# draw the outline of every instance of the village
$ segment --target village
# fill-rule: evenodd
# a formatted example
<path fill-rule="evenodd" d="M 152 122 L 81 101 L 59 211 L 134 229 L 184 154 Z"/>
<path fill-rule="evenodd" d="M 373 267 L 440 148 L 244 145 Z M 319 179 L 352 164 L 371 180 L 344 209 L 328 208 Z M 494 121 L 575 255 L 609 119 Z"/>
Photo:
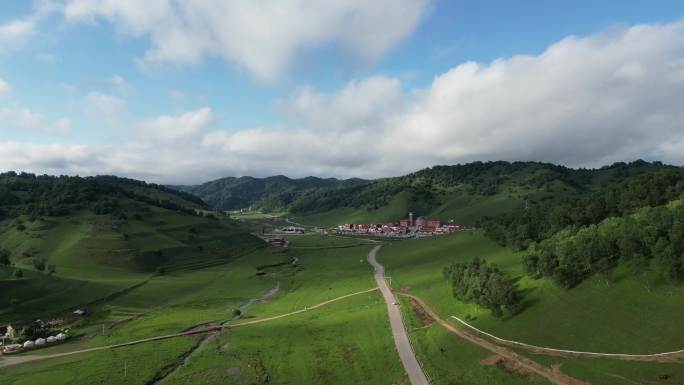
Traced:
<path fill-rule="evenodd" d="M 69 333 L 69 329 L 66 325 L 65 319 L 61 318 L 46 320 L 37 319 L 33 321 L 20 321 L 0 327 L 0 355 L 16 353 L 26 350 L 37 349 L 57 344 L 65 341 L 70 337 Z M 88 308 L 81 308 L 73 311 L 71 321 L 77 318 L 83 317 L 88 315 Z"/>
<path fill-rule="evenodd" d="M 423 237 L 448 234 L 465 230 L 464 225 L 444 224 L 439 219 L 430 219 L 420 216 L 414 220 L 414 214 L 410 211 L 407 218 L 402 219 L 397 223 L 356 224 L 343 224 L 332 230 L 327 230 L 328 233 L 332 232 L 345 235 L 353 235 L 358 234 L 397 238 L 404 238 Z"/>

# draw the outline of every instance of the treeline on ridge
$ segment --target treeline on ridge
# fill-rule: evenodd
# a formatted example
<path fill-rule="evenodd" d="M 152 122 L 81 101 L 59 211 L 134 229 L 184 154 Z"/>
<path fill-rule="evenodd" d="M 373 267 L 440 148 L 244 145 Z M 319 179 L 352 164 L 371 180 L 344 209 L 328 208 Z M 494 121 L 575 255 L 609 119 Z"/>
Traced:
<path fill-rule="evenodd" d="M 110 176 L 82 177 L 38 175 L 27 173 L 8 172 L 0 174 L 0 219 L 14 217 L 18 215 L 39 216 L 64 216 L 83 209 L 89 209 L 96 214 L 107 214 L 115 210 L 117 205 L 116 197 L 126 197 L 136 201 L 171 210 L 192 214 L 196 213 L 195 208 L 206 208 L 206 204 L 195 196 L 157 185 L 129 179 Z"/>

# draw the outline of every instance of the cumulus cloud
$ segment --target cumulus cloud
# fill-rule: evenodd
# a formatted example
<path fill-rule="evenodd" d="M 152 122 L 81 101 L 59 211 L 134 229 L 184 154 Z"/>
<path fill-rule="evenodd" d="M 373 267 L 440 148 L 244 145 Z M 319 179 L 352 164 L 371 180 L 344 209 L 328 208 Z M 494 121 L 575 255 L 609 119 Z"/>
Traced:
<path fill-rule="evenodd" d="M 148 138 L 165 141 L 169 141 L 192 138 L 215 122 L 217 118 L 210 108 L 206 107 L 196 110 L 190 111 L 174 116 L 162 116 L 144 121 L 138 127 L 141 133 Z"/>
<path fill-rule="evenodd" d="M 32 38 L 36 35 L 39 23 L 52 13 L 58 9 L 58 5 L 50 0 L 42 0 L 38 1 L 34 1 L 34 8 L 31 14 L 25 17 L 10 20 L 0 25 L 0 54 L 22 47 Z"/>
<path fill-rule="evenodd" d="M 338 91 L 326 93 L 310 87 L 298 88 L 287 98 L 275 104 L 283 114 L 283 124 L 235 131 L 211 129 L 212 111 L 203 109 L 149 120 L 141 125 L 157 135 L 109 146 L 79 147 L 74 151 L 84 157 L 92 156 L 92 163 L 71 160 L 68 146 L 46 151 L 53 154 L 62 151 L 63 172 L 116 173 L 165 182 L 195 182 L 226 175 L 265 175 L 283 173 L 294 176 L 317 175 L 377 177 L 401 174 L 427 166 L 479 160 L 542 160 L 574 166 L 596 166 L 638 158 L 655 159 L 677 164 L 684 164 L 684 112 L 679 101 L 684 100 L 684 24 L 640 25 L 584 37 L 569 37 L 550 46 L 540 55 L 502 58 L 486 64 L 471 62 L 461 64 L 435 77 L 429 87 L 404 90 L 399 79 L 379 76 L 353 81 Z M 36 169 L 27 154 L 10 164 L 0 159 L 0 165 L 24 165 L 18 169 Z M 40 151 L 38 145 L 28 145 L 27 151 Z M 159 140 L 165 135 L 177 140 Z M 56 154 L 50 161 L 58 163 Z"/>
<path fill-rule="evenodd" d="M 144 66 L 162 62 L 185 65 L 199 64 L 206 56 L 218 57 L 243 67 L 261 80 L 272 81 L 290 64 L 296 54 L 306 50 L 337 43 L 363 60 L 373 62 L 413 32 L 428 8 L 429 0 L 298 0 L 285 2 L 206 0 L 183 2 L 168 0 L 141 1 L 131 0 L 70 0 L 65 7 L 64 13 L 67 20 L 73 22 L 95 22 L 100 19 L 113 23 L 122 34 L 138 37 L 148 36 L 152 45 L 141 60 Z"/>
<path fill-rule="evenodd" d="M 32 130 L 56 134 L 63 134 L 69 132 L 71 129 L 71 124 L 69 120 L 64 118 L 58 120 L 52 124 L 47 124 L 42 114 L 39 113 L 27 108 L 15 107 L 0 107 L 0 120 L 7 126 L 23 130 Z"/>
<path fill-rule="evenodd" d="M 126 108 L 126 102 L 121 98 L 107 94 L 93 91 L 88 93 L 85 97 L 85 101 L 86 113 L 91 116 L 97 118 L 102 118 L 107 122 L 111 124 L 115 121 L 119 113 Z"/>

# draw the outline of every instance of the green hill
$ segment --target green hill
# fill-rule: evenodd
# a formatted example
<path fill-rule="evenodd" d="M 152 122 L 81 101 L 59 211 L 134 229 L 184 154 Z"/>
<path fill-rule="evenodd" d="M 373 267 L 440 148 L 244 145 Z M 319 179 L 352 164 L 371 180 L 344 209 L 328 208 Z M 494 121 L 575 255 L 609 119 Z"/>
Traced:
<path fill-rule="evenodd" d="M 477 225 L 482 219 L 518 210 L 550 200 L 557 201 L 587 195 L 602 188 L 639 175 L 678 168 L 655 162 L 638 161 L 630 163 L 618 163 L 598 169 L 573 169 L 546 163 L 532 162 L 477 162 L 461 165 L 437 166 L 399 177 L 380 179 L 367 184 L 337 189 L 320 189 L 303 193 L 288 206 L 289 212 L 301 222 L 316 225 L 330 225 L 368 221 L 396 221 L 410 211 L 423 215 L 468 225 Z"/>
<path fill-rule="evenodd" d="M 209 213 L 204 202 L 194 196 L 161 186 L 115 177 L 53 177 L 28 174 L 0 173 L 0 252 L 8 253 L 11 266 L 0 266 L 0 321 L 29 314 L 34 316 L 96 301 L 141 283 L 152 275 L 171 271 L 194 269 L 222 264 L 238 256 L 262 246 L 262 241 L 246 232 L 240 225 L 224 216 Z"/>
<path fill-rule="evenodd" d="M 332 189 L 362 185 L 368 182 L 357 178 L 343 180 L 328 178 L 309 177 L 298 179 L 293 179 L 279 175 L 265 178 L 258 178 L 246 176 L 242 177 L 227 177 L 204 183 L 200 185 L 186 186 L 170 186 L 175 189 L 196 195 L 215 208 L 223 210 L 235 210 L 250 207 L 267 211 L 277 211 L 286 207 L 304 192 L 320 189 Z"/>

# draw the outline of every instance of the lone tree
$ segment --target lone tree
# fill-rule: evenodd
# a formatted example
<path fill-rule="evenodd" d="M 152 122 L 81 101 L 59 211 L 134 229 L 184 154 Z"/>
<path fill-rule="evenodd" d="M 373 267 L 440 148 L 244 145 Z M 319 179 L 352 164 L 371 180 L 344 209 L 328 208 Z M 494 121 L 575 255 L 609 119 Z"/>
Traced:
<path fill-rule="evenodd" d="M 237 308 L 233 310 L 232 316 L 233 318 L 237 318 L 241 317 L 242 313 L 243 312 L 239 309 Z"/>
<path fill-rule="evenodd" d="M 34 258 L 33 261 L 33 265 L 36 270 L 41 271 L 45 271 L 46 267 L 46 264 L 44 259 L 40 258 Z"/>
<path fill-rule="evenodd" d="M 23 271 L 19 269 L 16 269 L 13 274 L 15 278 L 23 278 Z"/>
<path fill-rule="evenodd" d="M 52 275 L 56 273 L 56 266 L 57 265 L 51 264 L 47 266 L 47 271 L 49 275 Z"/>
<path fill-rule="evenodd" d="M 4 249 L 0 249 L 0 265 L 3 266 L 9 266 L 11 263 L 10 257 L 10 253 L 8 250 Z"/>

